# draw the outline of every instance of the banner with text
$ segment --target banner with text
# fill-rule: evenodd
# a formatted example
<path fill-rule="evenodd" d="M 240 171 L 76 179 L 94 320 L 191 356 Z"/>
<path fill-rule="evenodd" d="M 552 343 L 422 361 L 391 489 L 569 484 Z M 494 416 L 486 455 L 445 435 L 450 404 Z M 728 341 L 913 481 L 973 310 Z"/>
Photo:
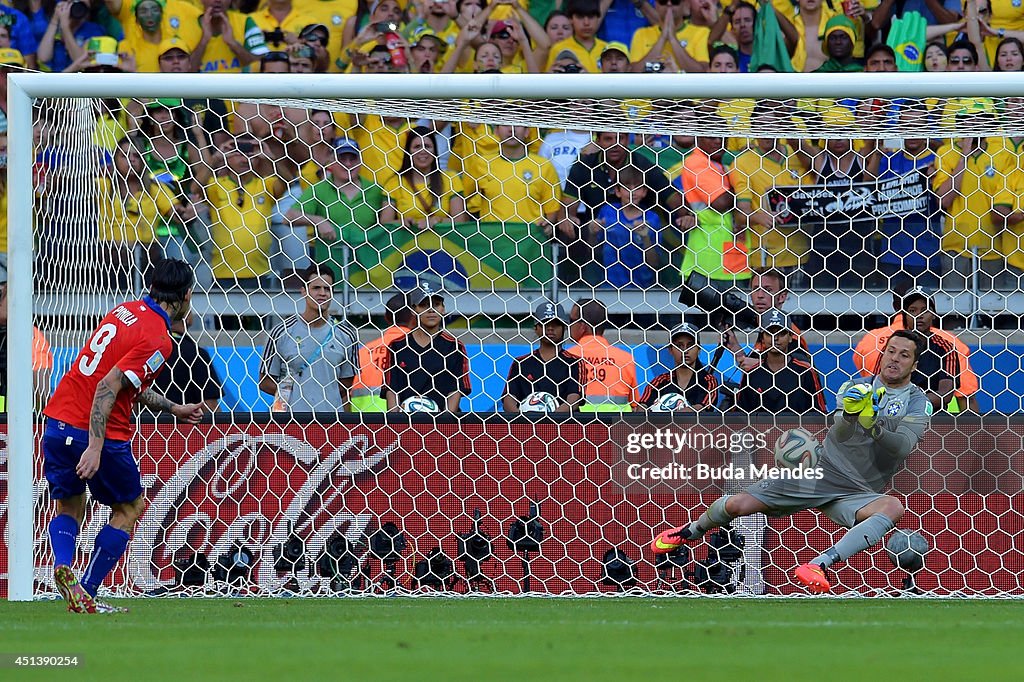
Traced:
<path fill-rule="evenodd" d="M 693 429 L 687 424 L 466 421 L 459 423 L 343 424 L 141 425 L 133 446 L 140 464 L 147 503 L 126 555 L 108 583 L 120 595 L 158 594 L 179 589 L 188 566 L 202 553 L 214 567 L 198 571 L 198 582 L 211 590 L 217 585 L 216 565 L 244 548 L 251 558 L 250 568 L 237 575 L 248 593 L 281 594 L 288 590 L 322 594 L 337 590 L 339 575 L 353 587 L 372 590 L 387 578 L 372 538 L 388 522 L 404 534 L 408 544 L 395 558 L 394 579 L 409 588 L 417 563 L 435 547 L 453 561 L 456 574 L 445 576 L 445 590 L 466 591 L 463 535 L 472 532 L 474 510 L 481 511 L 480 530 L 492 538 L 474 587 L 498 591 L 585 594 L 613 589 L 602 584 L 602 558 L 609 549 L 621 549 L 635 564 L 638 587 L 650 590 L 693 588 L 692 569 L 708 555 L 705 544 L 693 546 L 688 565 L 659 574 L 648 546 L 656 530 L 692 519 L 724 490 L 751 485 L 750 480 L 717 481 L 712 486 L 647 484 L 631 473 L 643 469 L 625 459 L 652 429 Z M 917 586 L 941 594 L 1024 594 L 1018 577 L 1024 554 L 1019 535 L 1024 519 L 1018 427 L 936 426 L 894 482 L 908 510 L 899 527 L 920 531 L 933 547 Z M 747 536 L 746 575 L 738 589 L 755 594 L 791 594 L 790 571 L 838 539 L 843 530 L 820 514 L 805 511 L 792 517 L 737 525 Z M 838 591 L 893 590 L 901 578 L 878 546 L 837 568 Z M 37 459 L 35 553 L 37 593 L 52 592 L 52 556 L 44 529 L 53 511 Z M 663 438 L 683 462 L 704 461 L 719 473 L 733 465 L 717 442 L 738 428 L 721 425 L 716 438 Z M 769 464 L 781 426 L 762 427 L 763 437 L 730 439 L 745 464 Z M 537 548 L 526 557 L 510 548 L 508 532 L 534 505 L 540 529 Z M 0 595 L 7 589 L 7 445 L 0 456 Z M 81 571 L 107 513 L 94 507 L 86 517 L 75 566 Z M 821 438 L 825 427 L 804 425 Z M 664 472 L 664 459 L 651 459 Z"/>
<path fill-rule="evenodd" d="M 832 185 L 809 185 L 773 188 L 767 197 L 779 226 L 812 226 L 834 221 L 875 224 L 881 218 L 901 218 L 911 216 L 929 216 L 935 214 L 936 207 L 927 176 L 921 172 L 914 172 L 902 176 L 874 181 Z"/>

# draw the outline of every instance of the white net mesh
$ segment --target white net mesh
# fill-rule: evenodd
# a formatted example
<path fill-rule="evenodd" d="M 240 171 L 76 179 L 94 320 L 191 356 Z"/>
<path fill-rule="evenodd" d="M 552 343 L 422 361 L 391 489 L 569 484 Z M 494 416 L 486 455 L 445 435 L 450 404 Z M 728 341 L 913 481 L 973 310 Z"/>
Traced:
<path fill-rule="evenodd" d="M 125 558 L 103 589 L 126 595 L 241 590 L 260 594 L 378 592 L 390 589 L 587 594 L 633 586 L 650 591 L 790 594 L 790 571 L 841 538 L 843 528 L 814 511 L 776 519 L 757 515 L 735 522 L 736 530 L 657 561 L 649 541 L 662 527 L 691 521 L 722 492 L 738 492 L 750 480 L 636 481 L 628 466 L 771 465 L 777 436 L 800 424 L 822 440 L 841 385 L 856 374 L 872 375 L 892 330 L 908 322 L 929 333 L 928 360 L 914 377 L 940 414 L 892 486 L 908 511 L 897 527 L 919 531 L 931 547 L 915 586 L 934 594 L 1020 596 L 1020 427 L 1015 418 L 982 421 L 952 414 L 1019 411 L 1017 297 L 1020 100 L 951 98 L 929 101 L 431 100 L 42 100 L 37 103 L 35 148 L 36 324 L 46 341 L 33 357 L 41 401 L 69 370 L 103 314 L 142 293 L 160 257 L 184 258 L 197 272 L 192 317 L 174 332 L 178 349 L 156 389 L 178 403 L 207 402 L 215 418 L 197 427 L 156 420 L 142 410 L 133 447 L 148 502 Z M 856 594 L 891 593 L 903 579 L 879 546 L 836 566 L 835 589 Z M 655 431 L 753 436 L 743 447 L 647 447 L 637 460 L 625 445 Z M 39 458 L 36 492 L 36 592 L 53 591 L 46 523 L 53 512 Z M 108 512 L 97 509 L 86 517 L 76 559 L 81 569 Z M 571 355 L 531 355 L 539 335 L 565 343 Z M 922 284 L 939 289 L 894 299 L 892 293 Z"/>

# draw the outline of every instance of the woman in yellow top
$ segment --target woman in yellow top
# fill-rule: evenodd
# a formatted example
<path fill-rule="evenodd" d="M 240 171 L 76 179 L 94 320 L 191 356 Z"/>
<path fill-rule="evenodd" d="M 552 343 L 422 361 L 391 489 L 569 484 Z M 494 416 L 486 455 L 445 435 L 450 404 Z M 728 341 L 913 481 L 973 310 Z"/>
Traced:
<path fill-rule="evenodd" d="M 389 203 L 382 211 L 381 222 L 386 223 L 400 222 L 411 229 L 427 230 L 439 223 L 456 223 L 466 220 L 465 202 L 461 194 L 462 187 L 461 180 L 456 176 L 442 171 L 438 168 L 436 135 L 430 128 L 419 126 L 410 130 L 406 141 L 402 163 L 397 173 L 385 188 L 389 197 Z"/>
<path fill-rule="evenodd" d="M 133 137 L 125 137 L 118 142 L 113 154 L 113 162 L 104 176 L 97 178 L 98 192 L 98 219 L 99 237 L 107 267 L 117 286 L 132 286 L 131 276 L 138 264 L 143 273 L 159 255 L 156 248 L 155 228 L 162 221 L 175 222 L 180 220 L 173 195 L 165 185 L 152 179 L 149 173 L 138 142 Z"/>

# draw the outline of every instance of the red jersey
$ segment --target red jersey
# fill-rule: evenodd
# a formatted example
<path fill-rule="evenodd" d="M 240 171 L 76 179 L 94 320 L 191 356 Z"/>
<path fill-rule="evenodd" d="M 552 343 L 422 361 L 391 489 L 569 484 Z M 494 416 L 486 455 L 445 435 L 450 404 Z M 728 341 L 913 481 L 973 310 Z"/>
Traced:
<path fill-rule="evenodd" d="M 66 423 L 76 428 L 88 430 L 92 405 L 98 383 L 116 366 L 127 377 L 133 387 L 119 391 L 108 421 L 106 437 L 113 440 L 130 441 L 133 435 L 130 421 L 135 400 L 139 394 L 149 387 L 172 351 L 172 341 L 169 331 L 170 320 L 161 308 L 148 297 L 140 301 L 127 302 L 118 306 L 105 316 L 60 382 L 44 411 L 46 416 Z"/>

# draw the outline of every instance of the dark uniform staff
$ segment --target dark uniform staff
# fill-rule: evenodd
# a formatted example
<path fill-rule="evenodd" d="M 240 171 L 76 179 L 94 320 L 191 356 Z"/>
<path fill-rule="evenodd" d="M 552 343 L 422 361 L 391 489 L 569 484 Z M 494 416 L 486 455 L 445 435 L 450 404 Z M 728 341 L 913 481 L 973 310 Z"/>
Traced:
<path fill-rule="evenodd" d="M 675 362 L 674 370 L 656 376 L 647 387 L 639 401 L 642 406 L 650 409 L 664 396 L 675 393 L 683 396 L 691 408 L 696 410 L 716 406 L 719 398 L 719 384 L 712 370 L 702 365 L 699 359 L 700 348 L 698 331 L 692 324 L 684 323 L 671 330 L 669 351 Z"/>
<path fill-rule="evenodd" d="M 384 386 L 381 394 L 388 402 L 389 409 L 395 409 L 409 398 L 419 396 L 431 399 L 443 410 L 458 412 L 461 398 L 470 394 L 469 361 L 464 344 L 442 329 L 445 306 L 444 297 L 437 289 L 426 283 L 421 283 L 408 297 L 416 317 L 416 325 L 411 332 L 388 345 Z"/>
<path fill-rule="evenodd" d="M 566 334 L 568 317 L 561 305 L 545 300 L 536 309 L 534 330 L 539 340 L 538 348 L 530 353 L 514 358 L 508 374 L 505 392 L 502 399 L 503 406 L 506 411 L 519 411 L 520 403 L 532 393 L 541 391 L 549 393 L 559 399 L 557 411 L 566 412 L 580 402 L 582 394 L 581 362 L 578 356 L 571 355 L 561 348 Z"/>
<path fill-rule="evenodd" d="M 742 383 L 737 395 L 737 408 L 747 412 L 757 412 L 805 414 L 811 412 L 825 413 L 826 409 L 820 378 L 811 365 L 811 357 L 801 350 L 790 350 L 792 339 L 791 323 L 786 314 L 778 310 L 772 310 L 761 315 L 760 338 L 766 349 L 753 355 L 759 360 L 759 365 L 744 374 Z"/>

